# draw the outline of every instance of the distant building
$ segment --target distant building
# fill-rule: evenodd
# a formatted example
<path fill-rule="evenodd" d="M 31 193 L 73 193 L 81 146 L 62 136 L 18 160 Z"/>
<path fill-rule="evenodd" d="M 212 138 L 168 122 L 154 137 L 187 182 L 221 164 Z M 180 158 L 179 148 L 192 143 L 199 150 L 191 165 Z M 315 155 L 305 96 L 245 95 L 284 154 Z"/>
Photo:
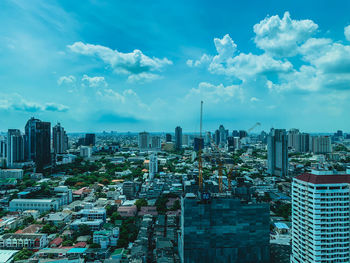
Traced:
<path fill-rule="evenodd" d="M 310 135 L 306 133 L 300 133 L 298 129 L 292 129 L 288 131 L 288 147 L 289 147 L 295 150 L 295 152 L 305 153 L 310 151 Z"/>
<path fill-rule="evenodd" d="M 53 127 L 52 131 L 53 141 L 53 147 L 54 153 L 59 154 L 65 153 L 67 151 L 68 147 L 68 138 L 66 132 L 59 122 L 57 125 Z"/>
<path fill-rule="evenodd" d="M 21 169 L 0 169 L 0 178 L 4 179 L 9 178 L 13 178 L 22 180 L 24 171 Z"/>
<path fill-rule="evenodd" d="M 227 138 L 227 134 L 225 129 L 223 125 L 220 125 L 219 128 L 219 144 L 217 144 L 221 147 L 224 147 L 226 144 Z"/>
<path fill-rule="evenodd" d="M 141 151 L 144 150 L 148 150 L 149 148 L 150 141 L 150 137 L 148 132 L 140 132 L 138 138 L 138 144 L 139 148 Z"/>
<path fill-rule="evenodd" d="M 164 141 L 168 142 L 172 142 L 172 138 L 171 134 L 167 133 L 166 136 L 166 140 Z"/>
<path fill-rule="evenodd" d="M 195 139 L 194 137 L 194 151 L 198 152 L 200 148 L 202 151 L 204 148 L 204 140 L 205 139 L 196 137 Z"/>
<path fill-rule="evenodd" d="M 38 170 L 42 170 L 46 166 L 51 165 L 51 126 L 50 122 L 43 122 L 39 120 L 32 117 L 33 118 L 29 119 L 25 127 L 26 142 L 25 145 L 25 152 L 27 159 L 34 161 Z"/>
<path fill-rule="evenodd" d="M 331 137 L 329 136 L 312 136 L 311 139 L 311 151 L 316 154 L 323 154 L 330 153 L 332 152 L 331 141 Z"/>
<path fill-rule="evenodd" d="M 182 137 L 182 145 L 185 146 L 189 146 L 189 135 L 185 134 L 183 134 Z"/>
<path fill-rule="evenodd" d="M 149 164 L 149 178 L 152 180 L 154 177 L 157 172 L 158 174 L 158 159 L 156 154 L 152 154 L 150 157 Z"/>
<path fill-rule="evenodd" d="M 175 150 L 181 150 L 182 148 L 182 128 L 178 126 L 175 129 Z"/>
<path fill-rule="evenodd" d="M 267 142 L 268 142 L 268 173 L 272 175 L 281 176 L 287 176 L 288 172 L 288 140 L 286 132 L 284 129 L 271 129 Z"/>
<path fill-rule="evenodd" d="M 218 130 L 216 130 L 214 136 L 214 141 L 217 146 L 219 146 L 220 142 L 220 131 Z"/>
<path fill-rule="evenodd" d="M 349 241 L 350 231 L 349 219 L 350 209 L 349 203 L 350 187 L 350 175 L 349 170 L 345 173 L 334 173 L 331 171 L 315 171 L 297 176 L 293 179 L 292 188 L 292 252 L 291 263 L 341 262 L 350 262 L 350 245 Z"/>
<path fill-rule="evenodd" d="M 3 138 L 1 138 L 0 141 L 0 158 L 6 158 L 7 156 L 7 141 Z"/>
<path fill-rule="evenodd" d="M 80 156 L 84 158 L 90 158 L 92 154 L 92 148 L 88 146 L 80 146 Z"/>
<path fill-rule="evenodd" d="M 193 263 L 197 262 L 210 263 L 214 262 L 241 263 L 269 263 L 269 242 L 270 237 L 269 218 L 269 208 L 268 204 L 243 204 L 239 199 L 229 198 L 212 198 L 200 201 L 193 193 L 189 193 L 182 199 L 181 224 L 181 230 L 179 238 L 179 254 L 182 263 Z"/>
<path fill-rule="evenodd" d="M 159 136 L 152 136 L 151 141 L 151 146 L 152 150 L 156 150 L 157 151 L 161 149 L 161 140 Z"/>
<path fill-rule="evenodd" d="M 9 129 L 7 135 L 7 166 L 9 167 L 13 167 L 14 163 L 21 162 L 25 160 L 25 139 L 23 135 L 22 136 L 20 130 L 16 129 Z"/>
<path fill-rule="evenodd" d="M 89 133 L 85 135 L 85 145 L 88 146 L 95 146 L 96 142 L 96 135 L 92 133 Z"/>

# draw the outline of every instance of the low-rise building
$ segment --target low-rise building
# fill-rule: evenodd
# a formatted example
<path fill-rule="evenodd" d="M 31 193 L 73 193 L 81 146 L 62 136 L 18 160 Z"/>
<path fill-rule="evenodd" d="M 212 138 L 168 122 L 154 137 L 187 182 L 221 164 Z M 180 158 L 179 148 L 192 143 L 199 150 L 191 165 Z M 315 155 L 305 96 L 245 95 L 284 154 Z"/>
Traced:
<path fill-rule="evenodd" d="M 13 212 L 14 211 L 18 211 L 33 210 L 37 210 L 41 212 L 50 211 L 50 210 L 54 210 L 54 211 L 59 209 L 59 202 L 55 199 L 13 199 L 9 204 L 9 211 Z"/>
<path fill-rule="evenodd" d="M 106 209 L 102 208 L 95 208 L 91 209 L 83 209 L 77 213 L 77 218 L 85 218 L 90 221 L 91 220 L 95 220 L 99 219 L 103 221 L 104 222 L 106 222 Z"/>
<path fill-rule="evenodd" d="M 45 234 L 17 234 L 14 233 L 10 234 L 5 234 L 1 236 L 0 237 L 0 248 L 17 249 L 27 248 L 30 249 L 40 249 L 46 246 L 47 246 L 48 242 L 47 235 Z"/>
<path fill-rule="evenodd" d="M 92 220 L 90 221 L 85 218 L 81 218 L 74 221 L 70 224 L 71 229 L 76 231 L 77 230 L 78 230 L 80 225 L 85 225 L 89 226 L 90 230 L 93 231 L 97 231 L 101 229 L 104 222 L 104 221 L 100 219 Z"/>
<path fill-rule="evenodd" d="M 101 248 L 104 249 L 110 246 L 117 246 L 117 242 L 119 238 L 119 229 L 118 227 L 111 230 L 107 230 L 95 231 L 93 234 L 93 243 L 98 244 L 100 244 Z"/>

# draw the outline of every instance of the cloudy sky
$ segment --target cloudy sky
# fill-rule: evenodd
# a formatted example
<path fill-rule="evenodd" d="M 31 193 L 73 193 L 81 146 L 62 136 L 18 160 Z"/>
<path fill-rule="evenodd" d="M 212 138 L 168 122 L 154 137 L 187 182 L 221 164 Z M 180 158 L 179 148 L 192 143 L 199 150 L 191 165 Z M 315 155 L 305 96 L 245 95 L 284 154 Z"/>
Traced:
<path fill-rule="evenodd" d="M 32 116 L 54 123 L 58 121 L 70 132 L 114 130 L 119 131 L 172 131 L 178 124 L 186 131 L 199 131 L 199 101 L 204 100 L 204 130 L 213 130 L 221 124 L 230 129 L 247 129 L 260 121 L 262 129 L 299 127 L 302 131 L 325 132 L 339 129 L 350 131 L 350 1 L 252 1 L 205 1 L 201 0 L 157 1 L 102 1 L 98 0 L 70 1 L 51 1 L 3 0 L 0 4 L 0 131 L 9 128 L 23 128 L 27 119 Z"/>

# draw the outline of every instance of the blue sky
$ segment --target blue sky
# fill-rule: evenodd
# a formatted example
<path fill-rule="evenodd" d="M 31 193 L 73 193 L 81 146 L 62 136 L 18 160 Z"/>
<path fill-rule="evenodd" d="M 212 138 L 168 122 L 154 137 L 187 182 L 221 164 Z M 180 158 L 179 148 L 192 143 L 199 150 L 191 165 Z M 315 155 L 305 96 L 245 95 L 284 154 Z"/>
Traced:
<path fill-rule="evenodd" d="M 153 1 L 16 1 L 0 1 L 0 130 L 11 128 L 23 128 L 28 118 L 34 116 L 46 121 L 61 122 L 68 132 L 113 130 L 122 131 L 172 131 L 178 124 L 186 131 L 198 131 L 200 99 L 204 101 L 204 130 L 214 130 L 221 124 L 230 129 L 247 129 L 257 122 L 262 124 L 261 129 L 278 128 L 299 128 L 304 131 L 325 132 L 340 129 L 349 131 L 350 87 L 350 1 Z"/>

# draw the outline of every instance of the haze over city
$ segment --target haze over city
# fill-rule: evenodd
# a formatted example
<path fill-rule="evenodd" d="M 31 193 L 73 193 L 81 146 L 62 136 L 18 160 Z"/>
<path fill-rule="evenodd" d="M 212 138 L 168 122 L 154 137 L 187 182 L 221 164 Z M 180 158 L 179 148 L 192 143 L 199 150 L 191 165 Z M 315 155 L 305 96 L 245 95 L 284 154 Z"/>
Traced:
<path fill-rule="evenodd" d="M 349 97 L 350 31 L 347 13 L 350 3 L 346 1 L 218 1 L 177 1 L 171 4 L 166 1 L 141 1 L 136 4 L 127 1 L 61 1 L 0 1 L 0 35 L 1 73 L 0 127 L 19 128 L 31 116 L 53 122 L 61 121 L 70 132 L 114 130 L 121 131 L 172 131 L 174 126 L 181 125 L 185 131 L 199 131 L 199 101 L 204 100 L 203 124 L 205 129 L 213 129 L 220 123 L 230 128 L 247 129 L 258 121 L 262 124 L 261 128 L 266 130 L 272 127 L 298 128 L 311 132 L 332 132 L 331 128 L 348 130 Z"/>

